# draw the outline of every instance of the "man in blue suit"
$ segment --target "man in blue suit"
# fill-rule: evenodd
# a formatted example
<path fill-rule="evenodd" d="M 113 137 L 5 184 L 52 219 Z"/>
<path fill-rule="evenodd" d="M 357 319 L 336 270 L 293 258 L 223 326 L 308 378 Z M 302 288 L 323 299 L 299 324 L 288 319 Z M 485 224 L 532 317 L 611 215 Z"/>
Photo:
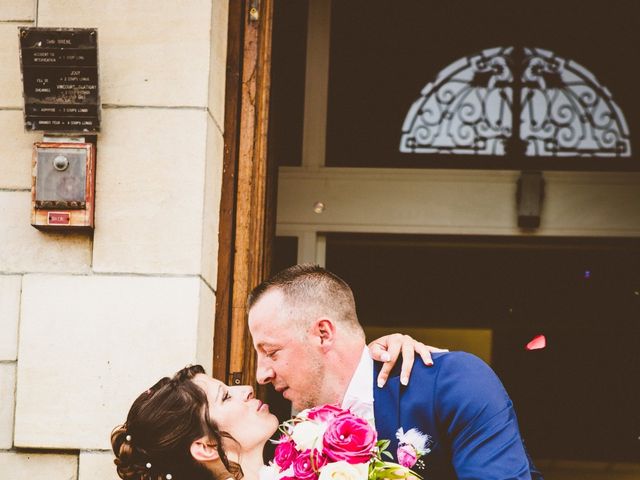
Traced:
<path fill-rule="evenodd" d="M 364 332 L 358 321 L 353 295 L 348 285 L 334 274 L 314 265 L 296 265 L 281 272 L 255 288 L 248 297 L 249 327 L 257 354 L 257 379 L 261 384 L 271 383 L 298 410 L 328 403 L 339 404 L 375 422 L 379 438 L 392 440 L 390 452 L 396 455 L 398 444 L 396 436 L 401 427 L 404 432 L 415 428 L 428 437 L 425 453 L 414 468 L 425 480 L 458 479 L 542 479 L 526 453 L 511 400 L 493 371 L 477 357 L 463 352 L 453 352 L 434 356 L 435 364 L 431 367 L 415 362 L 410 383 L 400 379 L 397 367 L 383 388 L 373 387 L 381 364 L 374 364 L 366 348 Z"/>

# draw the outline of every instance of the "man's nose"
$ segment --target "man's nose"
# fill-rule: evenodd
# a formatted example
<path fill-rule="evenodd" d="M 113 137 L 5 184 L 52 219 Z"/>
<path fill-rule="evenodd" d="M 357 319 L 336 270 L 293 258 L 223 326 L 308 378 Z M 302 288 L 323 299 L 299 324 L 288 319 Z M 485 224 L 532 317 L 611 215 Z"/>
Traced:
<path fill-rule="evenodd" d="M 258 358 L 257 366 L 256 377 L 259 384 L 267 384 L 272 382 L 274 378 L 274 372 L 272 368 L 266 367 Z"/>

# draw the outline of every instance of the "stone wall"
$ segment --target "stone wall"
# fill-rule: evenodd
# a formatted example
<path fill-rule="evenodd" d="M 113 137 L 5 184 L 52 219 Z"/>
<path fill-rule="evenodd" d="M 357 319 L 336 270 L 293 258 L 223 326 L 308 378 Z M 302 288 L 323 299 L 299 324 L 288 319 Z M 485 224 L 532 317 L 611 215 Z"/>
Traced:
<path fill-rule="evenodd" d="M 218 216 L 223 149 L 222 137 L 228 1 L 220 0 L 13 0 L 0 2 L 0 472 L 5 479 L 117 479 L 109 450 L 110 429 L 122 422 L 133 399 L 159 378 L 193 362 L 211 366 L 216 272 Z M 95 235 L 42 233 L 30 226 L 30 172 L 32 143 L 42 139 L 42 134 L 24 132 L 17 27 L 98 27 L 102 129 L 98 139 Z"/>

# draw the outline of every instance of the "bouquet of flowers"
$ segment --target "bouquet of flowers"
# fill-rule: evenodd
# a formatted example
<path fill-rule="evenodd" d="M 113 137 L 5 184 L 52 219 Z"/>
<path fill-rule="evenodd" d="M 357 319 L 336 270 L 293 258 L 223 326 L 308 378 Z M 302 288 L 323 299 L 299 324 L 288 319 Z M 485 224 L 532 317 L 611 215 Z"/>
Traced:
<path fill-rule="evenodd" d="M 386 451 L 391 441 L 378 439 L 376 430 L 365 420 L 346 410 L 333 405 L 326 405 L 305 410 L 292 419 L 280 425 L 281 436 L 278 441 L 274 459 L 260 474 L 262 480 L 379 480 L 420 479 L 419 475 L 410 470 L 422 454 L 428 453 L 426 446 L 429 438 L 413 428 L 405 433 L 400 429 L 397 434 L 399 440 L 398 457 L 401 464 L 383 460 L 383 456 L 393 459 L 392 455 Z"/>

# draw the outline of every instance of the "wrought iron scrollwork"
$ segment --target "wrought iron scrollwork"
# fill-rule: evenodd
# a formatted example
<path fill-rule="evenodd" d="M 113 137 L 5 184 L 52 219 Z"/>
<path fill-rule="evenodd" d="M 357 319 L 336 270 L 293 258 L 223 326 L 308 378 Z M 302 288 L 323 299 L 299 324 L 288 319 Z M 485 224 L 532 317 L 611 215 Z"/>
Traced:
<path fill-rule="evenodd" d="M 589 156 L 628 157 L 631 153 L 629 131 L 623 114 L 606 88 L 600 85 L 594 76 L 579 64 L 562 58 L 545 49 L 506 47 L 485 50 L 478 54 L 460 59 L 441 71 L 435 80 L 424 88 L 419 99 L 413 104 L 404 122 L 400 148 L 401 152 L 544 156 Z"/>

